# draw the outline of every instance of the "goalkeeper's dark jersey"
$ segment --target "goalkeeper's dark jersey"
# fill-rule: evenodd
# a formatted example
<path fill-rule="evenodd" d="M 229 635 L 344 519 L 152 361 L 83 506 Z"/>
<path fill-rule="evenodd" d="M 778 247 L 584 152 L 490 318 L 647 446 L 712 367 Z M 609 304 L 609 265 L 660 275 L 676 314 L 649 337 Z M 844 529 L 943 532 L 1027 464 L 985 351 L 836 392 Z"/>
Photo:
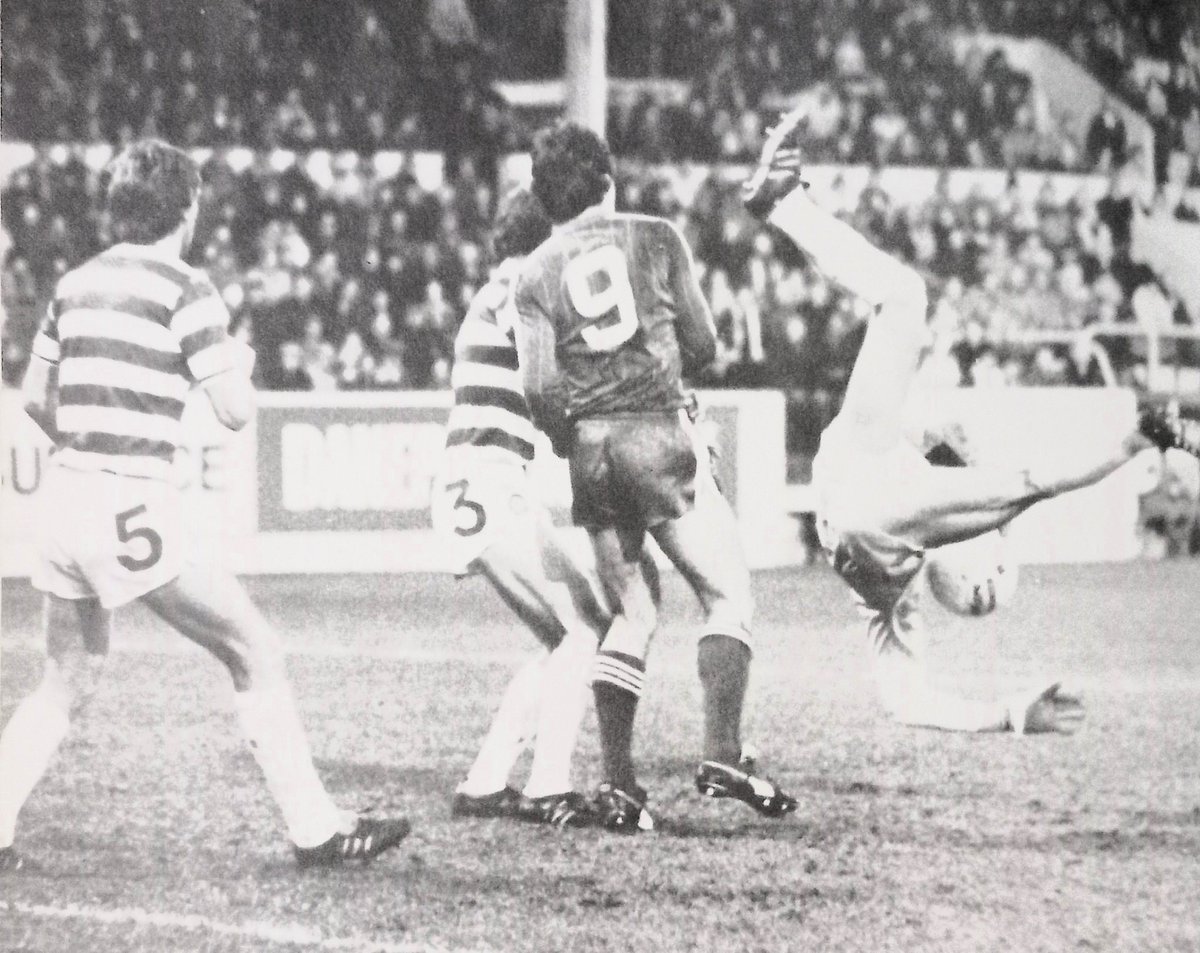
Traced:
<path fill-rule="evenodd" d="M 682 374 L 700 369 L 712 359 L 715 339 L 711 314 L 700 292 L 687 245 L 677 229 L 668 221 L 648 216 L 594 210 L 562 226 L 528 258 L 517 283 L 514 302 L 523 322 L 547 321 L 554 330 L 559 379 L 555 397 L 568 419 L 576 420 L 624 413 L 675 410 L 685 405 Z"/>

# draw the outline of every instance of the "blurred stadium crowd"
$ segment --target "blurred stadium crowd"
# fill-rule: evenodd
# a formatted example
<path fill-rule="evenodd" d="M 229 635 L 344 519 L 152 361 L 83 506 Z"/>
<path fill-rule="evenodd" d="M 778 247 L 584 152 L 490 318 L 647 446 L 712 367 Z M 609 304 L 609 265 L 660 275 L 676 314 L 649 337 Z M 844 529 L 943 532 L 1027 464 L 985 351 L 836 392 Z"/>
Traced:
<path fill-rule="evenodd" d="M 986 31 L 1042 37 L 1059 45 L 1146 113 L 1158 133 L 1164 178 L 1170 155 L 1185 156 L 1184 178 L 1200 181 L 1200 12 L 1187 0 L 797 0 L 647 0 L 611 5 L 609 68 L 612 75 L 682 81 L 682 95 L 665 98 L 652 92 L 614 97 L 609 131 L 617 153 L 652 160 L 741 161 L 754 155 L 764 123 L 802 89 L 815 95 L 808 133 L 814 161 L 1084 170 L 1121 162 L 1133 147 L 1119 117 L 1102 108 L 1081 140 L 1048 115 L 1029 76 L 971 39 Z M 3 10 L 5 69 L 2 94 L 7 137 L 33 141 L 118 141 L 153 133 L 185 145 L 352 149 L 429 149 L 473 156 L 477 164 L 527 144 L 528 125 L 495 91 L 496 80 L 559 78 L 564 63 L 562 0 L 439 0 L 394 4 L 313 0 L 300 4 L 211 0 L 200 13 L 184 5 L 132 0 L 113 3 L 13 0 Z"/>
<path fill-rule="evenodd" d="M 562 74 L 562 3 L 440 0 L 409 4 L 309 0 L 303 5 L 212 0 L 201 15 L 173 3 L 16 0 L 3 6 L 4 137 L 34 142 L 115 143 L 152 133 L 186 145 L 217 147 L 206 168 L 208 199 L 195 251 L 225 294 L 239 331 L 260 350 L 260 384 L 276 388 L 445 387 L 454 329 L 487 267 L 486 235 L 501 157 L 529 142 L 526 119 L 496 92 L 495 82 Z M 685 206 L 664 163 L 745 161 L 759 144 L 764 118 L 802 89 L 812 97 L 808 136 L 814 161 L 1023 169 L 1119 169 L 1133 148 L 1107 103 L 1082 142 L 1032 119 L 1038 107 L 1029 77 L 962 38 L 987 30 L 1036 34 L 1058 43 L 1154 117 L 1162 113 L 1167 143 L 1200 178 L 1200 60 L 1195 7 L 1173 0 L 1089 4 L 1081 0 L 797 0 L 647 0 L 611 6 L 610 70 L 616 75 L 684 80 L 684 97 L 613 96 L 610 136 L 624 166 L 622 207 L 677 219 L 695 246 L 725 345 L 707 384 L 780 387 L 819 409 L 836 399 L 854 355 L 863 315 L 743 215 L 732 188 L 715 174 Z M 1014 186 L 1000 198 L 951 199 L 945 189 L 916 204 L 871 182 L 861 193 L 828 196 L 857 226 L 934 278 L 939 375 L 968 384 L 1139 382 L 1142 353 L 1125 337 L 1106 338 L 1098 349 L 1085 329 L 1132 321 L 1152 329 L 1188 319 L 1181 305 L 1129 253 L 1133 199 L 1117 173 L 1101 201 L 1058 192 L 1051 177 L 1034 200 Z M 11 241 L 3 270 L 5 378 L 19 376 L 32 330 L 56 275 L 99 248 L 98 179 L 74 150 L 48 150 L 8 179 L 2 217 Z M 420 149 L 446 154 L 447 184 L 428 192 L 407 171 L 379 173 L 375 153 Z M 314 176 L 302 160 L 283 168 L 269 159 L 275 148 L 333 151 L 326 174 Z M 1013 343 L 1014 333 L 1032 329 L 1080 331 L 1076 343 L 1032 347 Z M 254 148 L 250 166 L 225 161 L 222 146 Z M 1176 215 L 1197 215 L 1183 202 Z"/>
<path fill-rule="evenodd" d="M 220 151 L 205 164 L 206 198 L 194 252 L 222 291 L 239 332 L 259 349 L 261 385 L 279 389 L 446 387 L 454 332 L 488 265 L 487 233 L 495 187 L 465 160 L 455 180 L 428 192 L 407 169 L 381 175 L 372 159 L 346 154 L 333 158 L 321 176 L 297 161 L 281 168 L 262 153 L 248 167 L 236 169 Z M 929 200 L 907 205 L 873 178 L 853 197 L 837 179 L 825 199 L 877 242 L 919 265 L 936 291 L 933 322 L 945 381 L 982 386 L 1025 383 L 1139 383 L 1140 355 L 1125 338 L 1105 339 L 1106 350 L 1093 348 L 1086 328 L 1130 322 L 1152 328 L 1189 320 L 1185 310 L 1129 252 L 1132 203 L 1115 174 L 1108 193 L 1097 202 L 1058 192 L 1050 177 L 1034 198 L 1012 185 L 998 200 L 975 194 L 952 201 L 943 182 Z M 774 387 L 796 392 L 796 399 L 824 403 L 840 392 L 854 355 L 865 315 L 857 302 L 832 290 L 740 208 L 735 185 L 712 173 L 686 205 L 670 172 L 656 166 L 627 164 L 621 177 L 620 207 L 665 216 L 678 222 L 695 250 L 722 338 L 722 352 L 707 385 Z M 19 376 L 36 321 L 58 275 L 101 248 L 100 176 L 84 162 L 80 150 L 51 149 L 13 175 L 3 193 L 3 222 L 12 243 L 3 270 L 6 375 Z M 1018 331 L 1079 331 L 1079 347 L 1034 349 L 1013 340 Z"/>

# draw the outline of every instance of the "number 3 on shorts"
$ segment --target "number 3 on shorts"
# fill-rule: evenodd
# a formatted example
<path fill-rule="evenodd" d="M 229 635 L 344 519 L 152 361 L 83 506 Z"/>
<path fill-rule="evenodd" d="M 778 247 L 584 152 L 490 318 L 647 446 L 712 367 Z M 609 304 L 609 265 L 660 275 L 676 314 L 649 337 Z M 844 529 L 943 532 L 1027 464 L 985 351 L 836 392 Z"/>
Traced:
<path fill-rule="evenodd" d="M 604 352 L 614 350 L 632 337 L 639 327 L 634 293 L 631 285 L 626 257 L 621 249 L 613 245 L 605 245 L 588 251 L 571 260 L 565 268 L 565 284 L 573 307 L 584 318 L 599 319 L 616 310 L 617 322 L 608 325 L 591 324 L 581 330 L 582 339 L 592 350 Z M 593 286 L 598 278 L 602 284 L 598 291 Z"/>
<path fill-rule="evenodd" d="M 460 519 L 460 511 L 466 511 L 469 515 L 470 525 L 455 525 L 454 532 L 458 535 L 464 537 L 472 536 L 482 531 L 486 523 L 486 511 L 482 505 L 466 497 L 469 487 L 468 481 L 464 479 L 446 485 L 445 489 L 456 493 L 453 504 L 456 520 Z"/>
<path fill-rule="evenodd" d="M 134 572 L 146 570 L 155 565 L 162 556 L 163 544 L 161 536 L 152 529 L 145 527 L 131 527 L 129 522 L 147 511 L 147 507 L 143 504 L 115 515 L 115 520 L 117 537 L 123 544 L 136 540 L 144 540 L 148 545 L 148 550 L 145 556 L 138 558 L 123 554 L 117 556 L 118 562 L 126 569 Z"/>

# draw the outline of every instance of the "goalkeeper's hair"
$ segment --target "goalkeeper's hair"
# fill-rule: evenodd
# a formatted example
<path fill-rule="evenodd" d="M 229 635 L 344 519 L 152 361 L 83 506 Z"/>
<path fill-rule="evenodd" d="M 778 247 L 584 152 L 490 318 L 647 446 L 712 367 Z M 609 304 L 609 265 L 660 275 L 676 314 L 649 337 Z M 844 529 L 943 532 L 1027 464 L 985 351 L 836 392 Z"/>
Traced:
<path fill-rule="evenodd" d="M 593 131 L 575 123 L 561 123 L 540 132 L 534 142 L 532 168 L 534 193 L 541 201 L 553 222 L 560 223 L 570 220 L 601 200 L 607 191 L 612 174 L 612 157 L 607 143 Z"/>
<path fill-rule="evenodd" d="M 158 139 L 142 139 L 127 146 L 107 166 L 106 206 L 113 235 L 117 240 L 141 244 L 149 244 L 167 236 L 178 227 L 198 195 L 201 187 L 200 167 L 184 151 Z"/>
<path fill-rule="evenodd" d="M 492 231 L 492 252 L 495 261 L 499 262 L 511 257 L 522 257 L 529 254 L 548 238 L 551 232 L 551 223 L 539 199 L 526 187 L 515 188 L 503 199 Z"/>

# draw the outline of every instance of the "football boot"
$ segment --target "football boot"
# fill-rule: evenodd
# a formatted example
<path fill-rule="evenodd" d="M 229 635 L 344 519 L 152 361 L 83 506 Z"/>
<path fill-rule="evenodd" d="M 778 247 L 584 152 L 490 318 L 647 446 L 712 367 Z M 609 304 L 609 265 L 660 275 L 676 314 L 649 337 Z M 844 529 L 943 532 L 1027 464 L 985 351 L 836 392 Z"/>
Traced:
<path fill-rule="evenodd" d="M 533 798 L 522 797 L 517 809 L 516 816 L 523 820 L 547 825 L 560 829 L 593 826 L 597 820 L 595 809 L 589 799 L 578 792 L 570 791 Z"/>
<path fill-rule="evenodd" d="M 351 861 L 369 862 L 381 854 L 397 845 L 410 833 L 411 824 L 404 818 L 376 818 L 359 817 L 352 833 L 344 834 L 339 832 L 323 843 L 311 848 L 293 847 L 298 866 L 302 868 L 321 867 L 335 867 Z"/>
<path fill-rule="evenodd" d="M 796 810 L 797 802 L 795 798 L 785 793 L 774 781 L 754 774 L 756 767 L 753 758 L 743 758 L 737 767 L 713 761 L 702 762 L 698 767 L 695 778 L 696 788 L 702 795 L 713 798 L 733 798 L 741 801 L 766 817 L 778 818 Z"/>
<path fill-rule="evenodd" d="M 511 787 L 507 787 L 489 794 L 477 796 L 456 792 L 451 805 L 451 818 L 496 818 L 520 816 L 521 793 Z"/>
<path fill-rule="evenodd" d="M 597 815 L 597 823 L 606 830 L 619 833 L 633 834 L 654 829 L 654 821 L 646 807 L 647 792 L 638 785 L 626 791 L 606 782 L 600 785 L 594 797 L 594 808 Z"/>
<path fill-rule="evenodd" d="M 776 125 L 768 131 L 757 165 L 749 178 L 742 183 L 741 192 L 743 204 L 753 216 L 764 219 L 780 199 L 800 186 L 809 187 L 801 176 L 802 156 L 795 135 L 804 117 L 802 109 L 798 107 L 781 116 Z"/>

